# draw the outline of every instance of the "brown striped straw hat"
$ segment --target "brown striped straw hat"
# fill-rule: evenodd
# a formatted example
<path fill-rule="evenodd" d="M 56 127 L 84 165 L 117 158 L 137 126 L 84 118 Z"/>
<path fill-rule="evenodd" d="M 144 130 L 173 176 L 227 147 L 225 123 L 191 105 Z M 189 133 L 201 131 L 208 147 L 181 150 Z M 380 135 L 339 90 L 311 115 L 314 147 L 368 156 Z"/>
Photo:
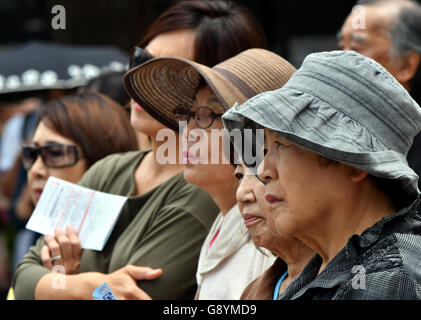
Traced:
<path fill-rule="evenodd" d="M 257 94 L 281 88 L 289 79 L 296 70 L 291 64 L 280 56 L 267 50 L 254 48 L 247 50 L 211 68 L 182 58 L 168 57 L 152 59 L 128 71 L 124 77 L 124 83 L 128 94 L 152 116 L 160 122 L 177 132 L 179 127 L 175 118 L 174 111 L 176 107 L 181 106 L 191 108 L 196 93 L 203 79 L 216 96 L 224 110 L 215 110 L 219 113 L 223 113 L 229 109 L 236 103 L 241 104 Z"/>

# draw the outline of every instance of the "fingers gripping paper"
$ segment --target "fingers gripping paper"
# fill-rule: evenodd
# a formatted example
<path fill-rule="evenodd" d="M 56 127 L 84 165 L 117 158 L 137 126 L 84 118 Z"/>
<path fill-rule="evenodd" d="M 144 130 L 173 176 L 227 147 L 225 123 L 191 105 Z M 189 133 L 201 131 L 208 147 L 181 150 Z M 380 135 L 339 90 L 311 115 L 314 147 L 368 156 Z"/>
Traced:
<path fill-rule="evenodd" d="M 44 234 L 54 234 L 54 229 L 58 227 L 63 229 L 70 225 L 77 231 L 83 249 L 89 249 L 101 251 L 105 245 L 114 227 L 122 208 L 126 201 L 127 197 L 109 194 L 93 190 L 53 177 L 49 177 L 38 203 L 31 217 L 26 226 L 27 229 Z"/>

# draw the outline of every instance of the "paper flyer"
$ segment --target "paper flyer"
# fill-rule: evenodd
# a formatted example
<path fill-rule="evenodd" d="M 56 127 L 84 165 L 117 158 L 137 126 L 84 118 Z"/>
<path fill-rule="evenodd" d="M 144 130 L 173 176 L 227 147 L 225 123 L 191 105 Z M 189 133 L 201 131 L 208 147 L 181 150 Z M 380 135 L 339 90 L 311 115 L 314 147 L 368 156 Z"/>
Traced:
<path fill-rule="evenodd" d="M 105 245 L 111 232 L 126 201 L 127 197 L 109 194 L 93 190 L 50 176 L 34 211 L 26 226 L 27 229 L 44 234 L 54 235 L 54 229 L 58 227 L 64 229 L 71 224 L 78 234 L 83 249 L 89 249 L 101 251 Z"/>

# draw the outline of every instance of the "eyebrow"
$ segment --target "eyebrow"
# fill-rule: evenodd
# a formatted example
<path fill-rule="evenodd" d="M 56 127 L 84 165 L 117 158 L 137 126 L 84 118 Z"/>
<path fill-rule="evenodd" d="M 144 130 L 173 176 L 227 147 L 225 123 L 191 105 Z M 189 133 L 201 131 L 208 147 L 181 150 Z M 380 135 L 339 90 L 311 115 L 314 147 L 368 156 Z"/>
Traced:
<path fill-rule="evenodd" d="M 55 141 L 46 141 L 43 146 L 48 145 L 67 145 L 68 143 L 59 142 Z M 41 144 L 37 142 L 33 141 L 32 140 L 32 144 L 38 147 L 42 145 Z"/>
<path fill-rule="evenodd" d="M 352 39 L 353 40 L 357 42 L 363 43 L 366 42 L 367 39 L 363 36 L 360 34 L 355 34 L 353 33 L 350 35 Z"/>
<path fill-rule="evenodd" d="M 367 39 L 363 35 L 354 33 L 351 33 L 350 36 L 352 40 L 357 42 L 364 43 L 365 43 Z M 339 42 L 343 40 L 343 36 L 341 30 L 339 30 L 336 34 L 336 40 Z"/>

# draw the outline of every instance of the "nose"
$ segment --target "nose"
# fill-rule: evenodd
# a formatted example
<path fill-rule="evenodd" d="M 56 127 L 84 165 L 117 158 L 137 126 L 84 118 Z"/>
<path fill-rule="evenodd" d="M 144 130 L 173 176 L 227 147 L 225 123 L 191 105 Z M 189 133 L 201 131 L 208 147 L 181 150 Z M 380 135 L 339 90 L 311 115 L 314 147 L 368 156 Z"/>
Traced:
<path fill-rule="evenodd" d="M 256 202 L 256 198 L 252 188 L 250 184 L 248 182 L 250 176 L 244 175 L 244 176 L 239 185 L 237 189 L 236 197 L 238 202 L 242 204 L 248 204 Z"/>
<path fill-rule="evenodd" d="M 197 126 L 194 120 L 195 119 L 190 119 L 190 120 L 184 128 L 183 132 L 183 136 L 186 141 L 188 146 L 190 146 L 193 144 L 197 143 L 203 139 L 205 139 L 207 135 L 206 136 L 206 131 L 198 127 Z"/>
<path fill-rule="evenodd" d="M 186 127 L 185 127 L 187 132 L 187 136 L 192 130 L 197 129 L 197 126 L 195 121 L 193 117 L 190 117 L 189 121 L 187 123 Z"/>
<path fill-rule="evenodd" d="M 269 153 L 267 153 L 264 159 L 261 163 L 258 168 L 258 176 L 263 182 L 268 183 L 278 178 L 278 176 L 275 164 L 273 162 Z"/>
<path fill-rule="evenodd" d="M 47 177 L 48 175 L 48 170 L 46 166 L 44 164 L 40 155 L 38 155 L 34 163 L 29 170 L 28 173 L 29 174 L 39 177 Z"/>

